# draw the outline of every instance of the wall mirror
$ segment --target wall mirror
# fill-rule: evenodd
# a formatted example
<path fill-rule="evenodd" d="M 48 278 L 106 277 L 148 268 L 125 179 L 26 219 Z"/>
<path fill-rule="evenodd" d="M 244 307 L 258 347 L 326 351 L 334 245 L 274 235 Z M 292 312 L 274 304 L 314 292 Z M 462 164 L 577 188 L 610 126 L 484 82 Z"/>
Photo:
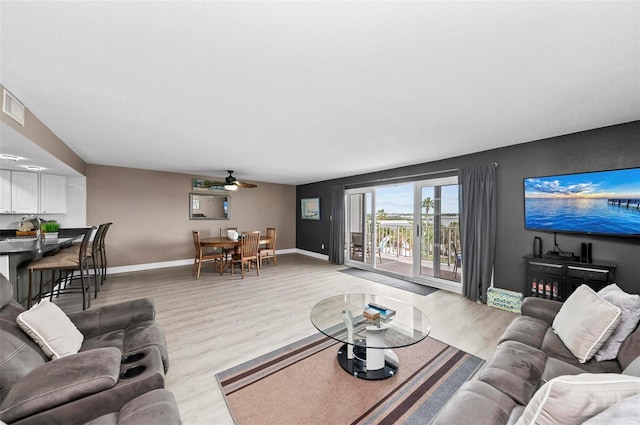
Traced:
<path fill-rule="evenodd" d="M 229 204 L 230 196 L 219 194 L 199 193 L 190 193 L 190 220 L 229 220 Z"/>

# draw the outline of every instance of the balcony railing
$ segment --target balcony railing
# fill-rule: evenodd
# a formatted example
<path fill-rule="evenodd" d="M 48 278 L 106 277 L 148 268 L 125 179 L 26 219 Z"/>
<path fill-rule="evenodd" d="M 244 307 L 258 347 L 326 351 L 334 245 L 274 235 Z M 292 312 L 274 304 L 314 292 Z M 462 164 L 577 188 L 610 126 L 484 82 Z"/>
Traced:
<path fill-rule="evenodd" d="M 376 245 L 381 253 L 398 257 L 412 257 L 414 244 L 413 224 L 409 223 L 394 224 L 387 222 L 382 225 L 378 224 L 376 235 Z M 440 255 L 440 262 L 450 265 L 455 263 L 456 253 L 455 247 L 460 247 L 460 231 L 458 225 L 451 225 L 449 226 L 440 226 L 440 240 L 438 244 Z M 434 225 L 430 224 L 423 228 L 421 256 L 421 260 L 433 261 L 435 248 L 434 241 Z M 368 230 L 372 224 L 368 221 Z"/>

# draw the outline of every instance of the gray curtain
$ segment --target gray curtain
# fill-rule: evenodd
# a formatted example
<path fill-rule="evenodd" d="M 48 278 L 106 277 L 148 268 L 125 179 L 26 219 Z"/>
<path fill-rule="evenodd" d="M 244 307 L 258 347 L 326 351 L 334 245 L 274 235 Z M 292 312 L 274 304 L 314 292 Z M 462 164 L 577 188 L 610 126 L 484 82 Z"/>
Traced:
<path fill-rule="evenodd" d="M 487 297 L 487 290 L 491 284 L 495 254 L 496 226 L 496 164 L 486 165 L 459 170 L 460 194 L 459 199 L 461 215 L 460 220 L 462 252 L 463 288 L 463 294 L 469 298 L 486 303 Z"/>
<path fill-rule="evenodd" d="M 336 264 L 344 264 L 344 239 L 345 225 L 344 218 L 345 214 L 344 195 L 344 186 L 332 186 L 331 203 L 331 210 L 330 227 L 329 244 L 328 248 L 329 252 L 329 262 Z"/>

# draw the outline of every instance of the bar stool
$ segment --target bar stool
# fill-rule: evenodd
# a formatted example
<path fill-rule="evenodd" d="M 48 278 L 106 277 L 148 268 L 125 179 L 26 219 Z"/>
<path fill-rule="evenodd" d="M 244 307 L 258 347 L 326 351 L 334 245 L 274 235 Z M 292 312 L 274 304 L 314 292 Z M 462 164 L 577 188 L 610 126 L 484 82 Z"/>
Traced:
<path fill-rule="evenodd" d="M 107 233 L 113 223 L 111 222 L 107 222 L 104 230 L 98 247 L 100 255 L 100 261 L 102 269 L 101 277 L 101 285 L 107 278 L 107 272 L 108 268 L 106 250 L 106 245 L 105 241 Z"/>
<path fill-rule="evenodd" d="M 33 262 L 28 265 L 29 275 L 28 308 L 31 308 L 33 297 L 32 293 L 33 287 L 33 273 L 39 270 L 40 274 L 39 290 L 37 296 L 39 302 L 43 295 L 43 289 L 46 283 L 43 277 L 43 273 L 50 270 L 52 274 L 50 296 L 52 300 L 56 286 L 58 286 L 58 295 L 65 293 L 82 293 L 83 307 L 83 311 L 90 307 L 90 278 L 87 257 L 87 251 L 91 235 L 96 228 L 95 226 L 88 230 L 85 234 L 79 248 L 62 249 L 55 254 L 50 256 L 44 257 Z M 70 287 L 74 279 L 80 280 L 80 288 L 72 288 Z M 75 271 L 79 272 L 78 276 L 74 276 Z M 56 280 L 56 271 L 60 275 Z"/>
<path fill-rule="evenodd" d="M 104 242 L 104 234 L 110 223 L 103 223 L 98 226 L 96 231 L 93 233 L 90 245 L 87 249 L 87 261 L 90 261 L 90 266 L 92 267 L 94 276 L 94 298 L 97 298 L 97 296 L 104 279 L 104 270 L 103 265 L 104 259 L 102 246 Z M 81 244 L 76 244 L 71 248 L 64 249 L 68 256 L 76 257 Z"/>

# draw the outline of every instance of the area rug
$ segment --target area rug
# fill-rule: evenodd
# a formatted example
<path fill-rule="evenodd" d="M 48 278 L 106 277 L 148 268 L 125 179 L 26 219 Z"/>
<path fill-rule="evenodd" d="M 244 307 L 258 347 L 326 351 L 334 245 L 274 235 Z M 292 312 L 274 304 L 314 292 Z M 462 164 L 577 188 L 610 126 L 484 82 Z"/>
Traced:
<path fill-rule="evenodd" d="M 438 289 L 400 279 L 382 274 L 354 268 L 345 268 L 338 271 L 375 282 L 412 292 L 421 295 L 428 295 L 438 290 Z"/>
<path fill-rule="evenodd" d="M 437 414 L 459 387 L 477 371 L 484 361 L 477 357 L 429 337 L 418 344 L 394 350 L 399 357 L 400 365 L 396 375 L 388 379 L 377 381 L 367 381 L 353 377 L 340 367 L 336 358 L 340 343 L 321 334 L 316 334 L 255 359 L 217 374 L 217 379 L 235 422 L 240 425 L 299 424 L 428 424 Z"/>

